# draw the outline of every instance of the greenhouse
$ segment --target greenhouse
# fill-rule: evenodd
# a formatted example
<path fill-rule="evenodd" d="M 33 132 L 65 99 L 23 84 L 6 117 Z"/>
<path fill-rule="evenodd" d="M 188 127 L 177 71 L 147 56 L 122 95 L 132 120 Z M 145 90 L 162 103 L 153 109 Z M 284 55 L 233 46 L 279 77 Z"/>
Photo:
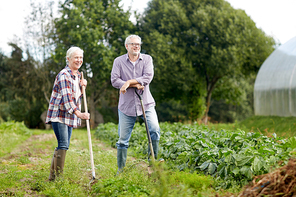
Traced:
<path fill-rule="evenodd" d="M 284 44 L 280 46 L 268 57 L 262 65 L 259 71 L 255 82 L 254 91 L 254 105 L 255 115 L 272 116 L 296 116 L 296 70 L 296 36 Z"/>

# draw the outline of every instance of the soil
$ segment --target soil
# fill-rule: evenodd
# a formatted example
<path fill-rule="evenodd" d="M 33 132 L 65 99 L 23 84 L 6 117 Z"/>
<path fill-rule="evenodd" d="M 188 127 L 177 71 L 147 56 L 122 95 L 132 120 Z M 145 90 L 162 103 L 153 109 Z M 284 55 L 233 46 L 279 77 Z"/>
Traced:
<path fill-rule="evenodd" d="M 254 177 L 253 181 L 250 185 L 246 186 L 239 196 L 240 197 L 246 197 L 269 196 L 275 196 L 292 197 L 296 196 L 296 159 L 290 159 L 287 165 L 277 169 L 274 171 L 270 173 Z"/>

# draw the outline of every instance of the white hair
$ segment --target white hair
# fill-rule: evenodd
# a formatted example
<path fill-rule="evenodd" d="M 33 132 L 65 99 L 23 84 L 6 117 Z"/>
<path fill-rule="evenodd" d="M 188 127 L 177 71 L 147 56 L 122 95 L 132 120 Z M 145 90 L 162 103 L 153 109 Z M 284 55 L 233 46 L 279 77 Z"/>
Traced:
<path fill-rule="evenodd" d="M 80 48 L 75 46 L 72 46 L 74 47 L 70 47 L 67 51 L 66 56 L 66 64 L 69 64 L 68 57 L 70 59 L 73 53 L 77 51 L 79 51 L 83 54 L 84 51 Z"/>
<path fill-rule="evenodd" d="M 140 40 L 140 44 L 141 42 L 141 37 L 137 35 L 129 35 L 125 40 L 125 45 L 124 43 L 125 47 L 127 43 L 129 43 L 132 38 L 136 38 Z"/>

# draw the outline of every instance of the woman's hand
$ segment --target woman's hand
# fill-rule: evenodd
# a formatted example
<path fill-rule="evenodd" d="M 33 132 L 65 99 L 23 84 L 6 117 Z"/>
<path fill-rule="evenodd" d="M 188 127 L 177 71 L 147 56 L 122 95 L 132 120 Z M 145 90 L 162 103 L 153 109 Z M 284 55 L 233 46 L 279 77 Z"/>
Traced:
<path fill-rule="evenodd" d="M 84 113 L 86 112 L 82 113 L 78 110 L 77 109 L 74 113 L 78 118 L 88 120 L 90 119 L 90 114 L 88 113 Z"/>
<path fill-rule="evenodd" d="M 86 88 L 87 84 L 87 80 L 83 79 L 81 80 L 80 81 L 81 86 L 85 86 Z"/>

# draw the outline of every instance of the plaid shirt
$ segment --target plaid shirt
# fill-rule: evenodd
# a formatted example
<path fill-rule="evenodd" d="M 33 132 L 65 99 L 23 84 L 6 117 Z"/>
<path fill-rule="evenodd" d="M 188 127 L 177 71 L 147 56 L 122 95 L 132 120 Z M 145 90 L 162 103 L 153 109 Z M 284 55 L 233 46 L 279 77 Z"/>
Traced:
<path fill-rule="evenodd" d="M 60 71 L 55 80 L 51 97 L 47 114 L 46 123 L 51 123 L 51 120 L 57 119 L 61 122 L 71 127 L 77 128 L 76 127 L 81 125 L 81 119 L 77 117 L 74 113 L 77 109 L 78 111 L 81 104 L 81 94 L 77 102 L 75 96 L 76 88 L 74 84 L 75 76 L 67 65 L 63 70 Z M 81 76 L 80 72 L 78 72 L 78 79 L 80 80 Z"/>

